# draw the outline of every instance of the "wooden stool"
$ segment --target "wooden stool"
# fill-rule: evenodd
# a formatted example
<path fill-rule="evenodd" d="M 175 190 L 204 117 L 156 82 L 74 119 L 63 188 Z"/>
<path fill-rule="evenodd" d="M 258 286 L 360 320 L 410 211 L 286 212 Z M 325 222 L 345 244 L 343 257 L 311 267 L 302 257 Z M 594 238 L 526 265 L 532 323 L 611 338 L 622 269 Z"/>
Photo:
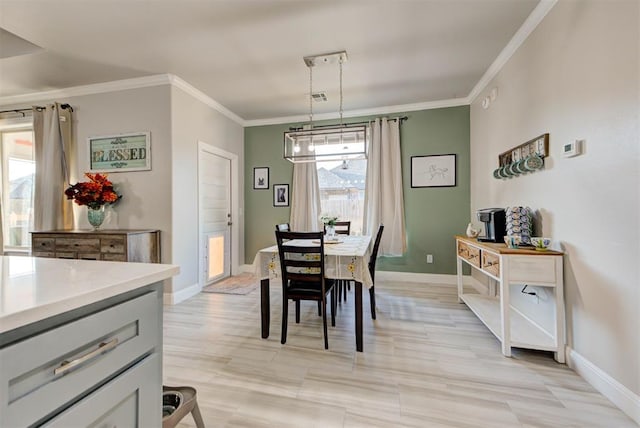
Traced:
<path fill-rule="evenodd" d="M 197 393 L 195 389 L 191 387 L 185 386 L 172 387 L 168 386 L 163 386 L 163 393 L 176 393 L 181 399 L 181 400 L 174 412 L 167 416 L 163 417 L 162 422 L 162 428 L 174 428 L 186 414 L 191 413 L 194 419 L 197 428 L 205 428 L 199 409 L 196 398 Z"/>

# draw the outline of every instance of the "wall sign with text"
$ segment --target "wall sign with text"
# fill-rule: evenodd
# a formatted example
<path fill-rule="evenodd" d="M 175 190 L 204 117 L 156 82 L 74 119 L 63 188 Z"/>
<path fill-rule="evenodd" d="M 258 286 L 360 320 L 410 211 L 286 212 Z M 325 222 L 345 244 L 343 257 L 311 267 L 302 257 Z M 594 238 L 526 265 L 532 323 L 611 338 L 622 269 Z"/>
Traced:
<path fill-rule="evenodd" d="M 88 137 L 90 156 L 90 172 L 123 172 L 151 170 L 150 136 L 150 132 L 139 132 L 110 136 Z"/>

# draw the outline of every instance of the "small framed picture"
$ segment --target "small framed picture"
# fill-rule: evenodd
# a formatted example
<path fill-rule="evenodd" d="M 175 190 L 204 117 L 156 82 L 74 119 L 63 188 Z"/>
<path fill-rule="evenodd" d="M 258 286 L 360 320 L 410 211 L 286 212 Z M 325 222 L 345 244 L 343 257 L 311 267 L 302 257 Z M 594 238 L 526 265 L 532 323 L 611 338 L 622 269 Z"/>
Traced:
<path fill-rule="evenodd" d="M 253 189 L 269 189 L 269 167 L 254 167 L 254 180 Z"/>
<path fill-rule="evenodd" d="M 443 155 L 415 156 L 411 157 L 411 188 L 424 187 L 456 187 L 456 154 L 446 154 Z"/>
<path fill-rule="evenodd" d="M 273 204 L 274 207 L 284 207 L 289 206 L 289 184 L 274 184 L 273 189 L 273 195 L 274 199 Z"/>

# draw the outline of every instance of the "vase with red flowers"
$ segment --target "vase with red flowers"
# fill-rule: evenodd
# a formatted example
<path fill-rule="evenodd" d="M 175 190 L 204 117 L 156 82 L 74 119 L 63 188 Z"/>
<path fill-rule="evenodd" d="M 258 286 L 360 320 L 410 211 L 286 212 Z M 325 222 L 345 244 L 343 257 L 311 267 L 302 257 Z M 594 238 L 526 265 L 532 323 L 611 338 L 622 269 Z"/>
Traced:
<path fill-rule="evenodd" d="M 66 199 L 72 199 L 77 204 L 81 206 L 87 206 L 88 210 L 87 214 L 89 223 L 93 226 L 94 230 L 98 230 L 104 220 L 105 212 L 104 210 L 106 205 L 112 205 L 122 198 L 122 195 L 118 194 L 111 181 L 108 180 L 108 174 L 95 173 L 97 174 L 84 173 L 89 180 L 88 182 L 79 182 L 68 187 L 65 191 Z"/>

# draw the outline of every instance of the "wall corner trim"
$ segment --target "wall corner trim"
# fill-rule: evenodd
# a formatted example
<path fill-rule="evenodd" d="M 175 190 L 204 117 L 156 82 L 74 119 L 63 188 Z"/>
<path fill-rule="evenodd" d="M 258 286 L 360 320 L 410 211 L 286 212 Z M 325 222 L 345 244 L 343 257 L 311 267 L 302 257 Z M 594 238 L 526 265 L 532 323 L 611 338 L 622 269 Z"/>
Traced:
<path fill-rule="evenodd" d="M 640 424 L 640 396 L 634 393 L 601 369 L 568 346 L 566 347 L 567 365 L 582 377 L 598 391 L 614 403 L 619 408 L 638 424 Z"/>
<path fill-rule="evenodd" d="M 548 13 L 556 4 L 558 0 L 541 0 L 528 17 L 509 42 L 503 49 L 468 95 L 469 103 L 471 104 L 499 72 L 506 63 L 524 42 L 528 37 L 537 27 Z"/>
<path fill-rule="evenodd" d="M 243 127 L 245 126 L 245 120 L 228 109 L 221 104 L 179 77 L 168 73 L 168 79 L 171 85 L 182 90 L 188 94 L 202 102 L 213 109 L 219 112 Z"/>
<path fill-rule="evenodd" d="M 198 283 L 186 287 L 174 292 L 163 292 L 163 304 L 168 305 L 174 305 L 186 300 L 198 294 L 202 289 Z"/>

